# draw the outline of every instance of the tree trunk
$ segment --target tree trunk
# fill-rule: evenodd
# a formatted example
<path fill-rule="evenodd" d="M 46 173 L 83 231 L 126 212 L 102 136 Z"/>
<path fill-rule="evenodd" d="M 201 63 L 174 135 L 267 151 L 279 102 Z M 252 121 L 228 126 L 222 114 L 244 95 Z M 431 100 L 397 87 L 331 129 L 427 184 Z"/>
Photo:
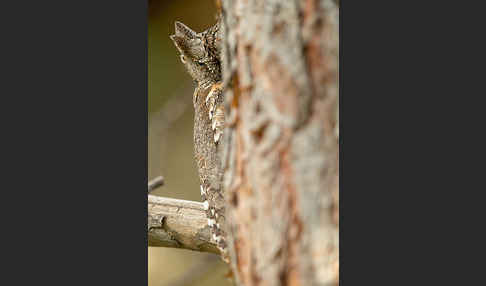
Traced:
<path fill-rule="evenodd" d="M 338 204 L 339 199 L 338 188 L 339 165 L 338 156 L 338 56 L 339 44 L 338 33 L 339 11 L 335 0 L 268 0 L 264 1 L 242 0 L 222 1 L 223 28 L 223 81 L 228 86 L 226 94 L 227 125 L 224 136 L 227 149 L 223 151 L 224 183 L 227 200 L 228 241 L 233 273 L 238 285 L 337 285 L 339 277 Z"/>

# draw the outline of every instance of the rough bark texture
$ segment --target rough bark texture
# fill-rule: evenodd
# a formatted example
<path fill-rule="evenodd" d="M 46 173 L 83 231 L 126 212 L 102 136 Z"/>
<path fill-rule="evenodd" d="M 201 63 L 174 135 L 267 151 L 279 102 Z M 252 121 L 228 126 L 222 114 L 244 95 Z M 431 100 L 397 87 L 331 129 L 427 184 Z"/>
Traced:
<path fill-rule="evenodd" d="M 228 245 L 235 279 L 238 285 L 338 285 L 339 261 L 338 218 L 338 135 L 338 30 L 339 14 L 336 2 L 329 0 L 232 0 L 222 0 L 223 63 L 223 82 L 226 87 L 227 127 L 223 134 L 226 148 L 223 152 L 224 184 L 227 199 Z"/>

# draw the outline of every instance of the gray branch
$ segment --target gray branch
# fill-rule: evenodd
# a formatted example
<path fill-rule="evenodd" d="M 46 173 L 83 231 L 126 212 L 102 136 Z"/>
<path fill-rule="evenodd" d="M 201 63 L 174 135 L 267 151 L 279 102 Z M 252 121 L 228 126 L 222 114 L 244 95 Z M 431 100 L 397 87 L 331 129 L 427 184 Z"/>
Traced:
<path fill-rule="evenodd" d="M 148 183 L 148 193 L 152 192 L 155 189 L 159 187 L 164 185 L 164 178 L 161 176 L 155 178 L 149 182 Z"/>
<path fill-rule="evenodd" d="M 148 195 L 148 245 L 156 247 L 166 247 L 179 248 L 211 253 L 220 254 L 215 242 L 211 238 L 206 215 L 203 204 L 198 202 L 161 197 L 152 195 Z"/>

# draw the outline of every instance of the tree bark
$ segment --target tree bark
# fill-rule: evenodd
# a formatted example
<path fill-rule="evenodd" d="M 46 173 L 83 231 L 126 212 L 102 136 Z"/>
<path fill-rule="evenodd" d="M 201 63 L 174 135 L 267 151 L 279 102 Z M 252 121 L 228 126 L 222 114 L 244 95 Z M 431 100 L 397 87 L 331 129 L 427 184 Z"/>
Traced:
<path fill-rule="evenodd" d="M 233 273 L 238 285 L 337 285 L 339 277 L 339 250 L 338 227 L 339 205 L 338 178 L 339 174 L 338 115 L 338 56 L 339 46 L 338 33 L 339 11 L 335 0 L 268 0 L 264 1 L 242 0 L 222 0 L 223 56 L 223 80 L 227 89 L 225 94 L 228 125 L 224 132 L 225 148 L 223 152 L 224 184 L 227 201 L 228 241 Z"/>

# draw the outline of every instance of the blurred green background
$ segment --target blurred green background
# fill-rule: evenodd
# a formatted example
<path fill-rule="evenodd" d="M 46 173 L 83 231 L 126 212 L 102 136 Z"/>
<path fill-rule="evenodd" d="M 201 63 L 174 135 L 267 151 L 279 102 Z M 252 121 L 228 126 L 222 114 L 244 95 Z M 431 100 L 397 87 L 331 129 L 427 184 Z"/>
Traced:
<path fill-rule="evenodd" d="M 174 21 L 181 21 L 199 33 L 213 24 L 216 19 L 216 8 L 214 0 L 197 0 L 171 1 L 149 0 L 148 22 L 148 137 L 148 180 L 160 175 L 165 177 L 165 186 L 154 191 L 152 194 L 182 199 L 200 201 L 198 177 L 193 158 L 193 141 L 192 137 L 193 117 L 192 96 L 195 85 L 184 69 L 176 49 L 168 36 L 174 33 Z M 195 285 L 213 285 L 220 286 L 233 284 L 224 276 L 230 269 L 217 256 L 203 253 L 166 248 L 148 247 L 148 286 L 168 285 L 172 286 Z"/>

